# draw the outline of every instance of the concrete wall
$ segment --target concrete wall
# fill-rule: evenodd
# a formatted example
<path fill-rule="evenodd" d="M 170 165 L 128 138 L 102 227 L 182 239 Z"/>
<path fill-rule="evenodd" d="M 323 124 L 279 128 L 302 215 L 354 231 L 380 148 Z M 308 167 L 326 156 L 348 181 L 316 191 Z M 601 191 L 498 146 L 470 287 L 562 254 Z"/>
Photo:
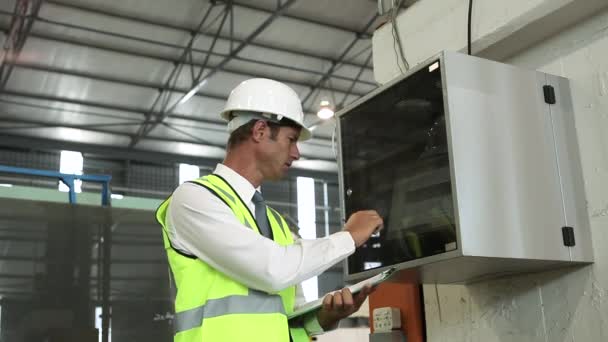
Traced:
<path fill-rule="evenodd" d="M 485 282 L 467 286 L 441 285 L 424 285 L 428 342 L 457 341 L 488 342 L 557 342 L 574 341 L 595 342 L 608 341 L 608 242 L 608 10 L 601 10 L 590 18 L 579 20 L 574 26 L 563 29 L 560 33 L 517 51 L 504 45 L 496 56 L 511 56 L 497 59 L 520 66 L 566 77 L 571 80 L 575 116 L 583 169 L 588 211 L 590 217 L 596 263 L 591 266 Z M 459 50 L 464 46 L 462 34 L 453 34 L 445 31 L 437 32 L 431 27 L 409 27 L 405 21 L 400 21 L 405 30 L 423 32 L 424 37 L 416 37 L 427 41 L 426 54 L 413 58 L 414 64 L 429 57 L 440 50 L 442 41 L 448 49 Z M 383 84 L 397 68 L 395 63 L 388 61 L 394 54 L 385 47 L 393 42 L 379 36 L 374 39 L 375 66 Z M 494 12 L 486 0 L 485 11 L 479 20 L 495 21 L 507 14 Z M 461 12 L 464 1 L 450 0 L 445 2 L 446 7 L 450 2 Z M 457 35 L 455 41 L 445 42 L 444 35 Z M 523 7 L 522 1 L 506 2 L 516 4 L 511 10 Z M 543 1 L 528 1 L 528 5 Z M 439 43 L 434 43 L 433 34 Z M 435 1 L 436 6 L 445 9 Z"/>
<path fill-rule="evenodd" d="M 604 0 L 474 0 L 472 27 L 472 47 L 475 54 L 497 60 L 503 60 L 510 55 L 556 33 L 590 15 L 608 7 L 608 1 Z M 398 34 L 401 39 L 405 56 L 411 67 L 443 50 L 466 51 L 467 41 L 467 14 L 469 0 L 426 0 L 417 2 L 397 17 Z M 382 84 L 399 75 L 401 71 L 397 63 L 391 24 L 385 24 L 373 34 L 373 62 L 375 80 Z"/>

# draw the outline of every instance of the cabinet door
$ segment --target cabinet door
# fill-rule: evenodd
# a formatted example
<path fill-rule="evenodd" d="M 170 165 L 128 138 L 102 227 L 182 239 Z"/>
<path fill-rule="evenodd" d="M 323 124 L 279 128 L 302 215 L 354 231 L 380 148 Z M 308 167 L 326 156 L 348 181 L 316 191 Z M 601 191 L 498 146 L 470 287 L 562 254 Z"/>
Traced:
<path fill-rule="evenodd" d="M 543 89 L 547 75 L 482 59 L 453 53 L 445 55 L 445 79 L 448 104 L 448 125 L 455 186 L 460 246 L 463 254 L 472 256 L 548 260 L 569 260 L 569 251 L 563 245 L 561 229 L 565 224 L 563 203 L 557 166 L 555 138 L 549 107 L 544 100 Z"/>
<path fill-rule="evenodd" d="M 384 229 L 371 238 L 348 259 L 348 274 L 355 274 L 437 254 L 456 249 L 456 235 L 443 99 L 441 68 L 437 62 L 425 67 L 364 101 L 339 117 L 340 135 L 342 189 L 346 218 L 358 210 L 376 209 L 385 221 Z"/>

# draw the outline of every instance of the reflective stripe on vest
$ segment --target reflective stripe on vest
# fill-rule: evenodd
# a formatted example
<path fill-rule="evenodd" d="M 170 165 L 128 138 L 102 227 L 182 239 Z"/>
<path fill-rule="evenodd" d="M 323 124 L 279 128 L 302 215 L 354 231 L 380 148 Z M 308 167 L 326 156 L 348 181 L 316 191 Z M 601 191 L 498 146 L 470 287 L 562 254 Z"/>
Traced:
<path fill-rule="evenodd" d="M 249 290 L 249 294 L 245 296 L 234 295 L 218 299 L 212 299 L 207 301 L 205 305 L 178 313 L 174 316 L 174 332 L 176 333 L 197 327 L 202 324 L 203 319 L 232 314 L 242 314 L 285 313 L 281 297 L 277 295 L 269 295 L 265 293 L 253 290 Z"/>
<path fill-rule="evenodd" d="M 228 332 L 224 329 L 226 322 L 236 326 L 249 324 L 251 331 L 256 329 L 259 336 L 247 336 L 249 341 L 283 341 L 290 330 L 294 342 L 309 341 L 303 328 L 288 329 L 286 314 L 292 311 L 295 301 L 295 286 L 290 287 L 281 291 L 277 294 L 269 294 L 251 289 L 219 272 L 201 260 L 187 255 L 173 249 L 165 224 L 166 214 L 171 201 L 170 197 L 157 209 L 157 219 L 163 228 L 163 238 L 177 290 L 176 305 L 176 312 L 173 322 L 176 341 L 200 342 L 201 336 L 205 336 L 205 340 L 220 340 L 226 334 L 233 337 L 232 332 Z M 259 233 L 255 219 L 249 209 L 231 186 L 216 174 L 198 178 L 194 183 L 203 186 L 228 205 L 239 221 L 249 228 Z M 275 242 L 281 245 L 288 245 L 294 242 L 285 220 L 274 209 L 267 207 L 267 216 L 274 235 Z M 221 323 L 216 325 L 216 319 L 221 319 Z M 251 325 L 252 320 L 259 323 Z"/>

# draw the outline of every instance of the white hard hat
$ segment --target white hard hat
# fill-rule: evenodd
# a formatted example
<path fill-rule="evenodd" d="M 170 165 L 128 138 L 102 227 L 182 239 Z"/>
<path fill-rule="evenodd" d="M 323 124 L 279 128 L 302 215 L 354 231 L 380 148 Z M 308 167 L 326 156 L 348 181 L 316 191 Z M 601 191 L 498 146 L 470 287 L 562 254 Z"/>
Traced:
<path fill-rule="evenodd" d="M 302 109 L 301 102 L 297 94 L 293 89 L 282 83 L 270 79 L 258 78 L 244 81 L 234 88 L 230 94 L 224 109 L 221 114 L 222 118 L 228 121 L 228 130 L 230 132 L 254 119 L 263 119 L 275 122 L 279 121 L 283 118 L 287 118 L 301 127 L 299 141 L 308 140 L 311 136 L 311 132 L 304 124 L 304 115 Z"/>

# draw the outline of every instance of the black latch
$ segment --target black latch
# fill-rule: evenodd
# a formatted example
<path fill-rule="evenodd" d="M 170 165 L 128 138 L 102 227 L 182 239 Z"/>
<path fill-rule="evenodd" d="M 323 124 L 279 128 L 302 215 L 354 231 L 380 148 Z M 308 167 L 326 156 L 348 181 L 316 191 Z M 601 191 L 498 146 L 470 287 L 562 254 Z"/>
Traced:
<path fill-rule="evenodd" d="M 549 104 L 555 104 L 556 102 L 555 91 L 552 85 L 544 85 L 543 88 L 545 102 Z"/>
<path fill-rule="evenodd" d="M 571 227 L 565 226 L 567 227 L 562 227 L 562 232 L 564 245 L 570 247 L 575 246 L 575 238 L 574 231 L 573 227 Z"/>

